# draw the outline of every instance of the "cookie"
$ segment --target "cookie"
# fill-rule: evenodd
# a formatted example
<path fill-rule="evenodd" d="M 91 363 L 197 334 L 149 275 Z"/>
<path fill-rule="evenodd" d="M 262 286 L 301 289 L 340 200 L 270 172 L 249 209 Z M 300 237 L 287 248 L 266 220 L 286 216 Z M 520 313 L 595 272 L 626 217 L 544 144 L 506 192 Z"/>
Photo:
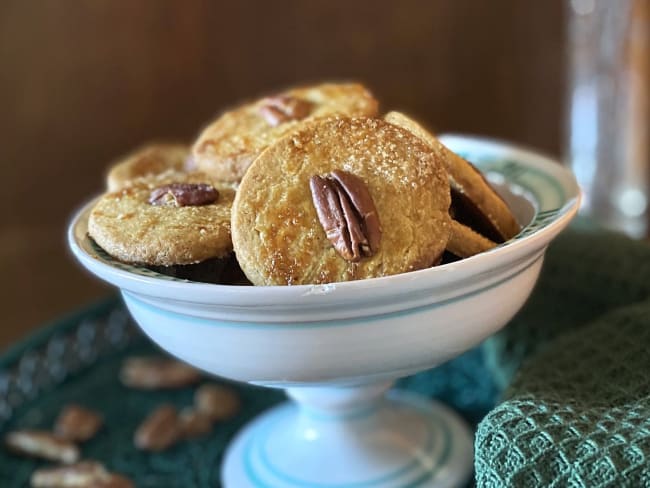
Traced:
<path fill-rule="evenodd" d="M 451 231 L 449 240 L 445 249 L 455 256 L 461 258 L 469 257 L 494 248 L 497 244 L 474 231 L 470 228 L 454 220 L 451 220 Z"/>
<path fill-rule="evenodd" d="M 395 125 L 405 128 L 425 141 L 438 155 L 446 160 L 454 210 L 456 220 L 468 226 L 493 241 L 501 243 L 513 237 L 520 231 L 520 227 L 507 205 L 494 189 L 489 184 L 477 168 L 442 144 L 436 137 L 419 124 L 404 114 L 395 111 L 387 113 L 384 119 Z"/>
<path fill-rule="evenodd" d="M 186 167 L 189 155 L 189 149 L 186 145 L 165 143 L 152 143 L 139 148 L 112 165 L 109 169 L 106 180 L 108 192 L 116 191 L 128 185 L 135 179 L 157 175 L 169 171 L 183 171 Z"/>
<path fill-rule="evenodd" d="M 366 88 L 359 84 L 340 84 L 328 83 L 313 86 L 291 89 L 271 97 L 266 97 L 239 107 L 222 115 L 202 132 L 192 149 L 192 156 L 197 168 L 223 181 L 236 182 L 240 181 L 247 169 L 256 157 L 268 146 L 286 134 L 299 128 L 313 119 L 338 114 L 344 116 L 371 116 L 377 113 L 378 103 Z"/>
<path fill-rule="evenodd" d="M 235 192 L 231 189 L 222 187 L 202 173 L 177 173 L 138 180 L 124 189 L 102 195 L 90 213 L 88 227 L 90 236 L 109 254 L 119 260 L 129 263 L 158 266 L 185 265 L 227 256 L 232 250 L 230 215 Z"/>
<path fill-rule="evenodd" d="M 347 281 L 397 274 L 429 267 L 440 258 L 448 241 L 450 230 L 450 193 L 444 160 L 419 138 L 408 131 L 379 119 L 362 117 L 321 119 L 278 141 L 259 156 L 244 176 L 233 205 L 232 221 L 233 245 L 241 268 L 254 285 L 285 285 Z"/>

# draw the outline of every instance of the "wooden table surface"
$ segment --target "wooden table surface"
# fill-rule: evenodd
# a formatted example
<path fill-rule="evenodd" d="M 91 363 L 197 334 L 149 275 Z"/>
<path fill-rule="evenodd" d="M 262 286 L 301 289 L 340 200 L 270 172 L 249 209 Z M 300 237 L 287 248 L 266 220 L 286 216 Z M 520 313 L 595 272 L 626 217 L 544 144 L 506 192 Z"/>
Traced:
<path fill-rule="evenodd" d="M 562 145 L 565 26 L 565 1 L 555 0 L 540 2 L 513 0 L 402 0 L 361 0 L 353 2 L 282 0 L 275 2 L 243 1 L 239 2 L 152 0 L 129 2 L 106 0 L 82 0 L 77 2 L 4 0 L 0 5 L 0 149 L 4 184 L 0 196 L 0 294 L 4 313 L 0 333 L 0 350 L 39 326 L 112 291 L 76 266 L 65 246 L 65 228 L 73 210 L 102 189 L 104 171 L 111 160 L 150 139 L 191 140 L 215 114 L 238 101 L 292 84 L 313 80 L 349 78 L 365 81 L 382 101 L 383 109 L 399 109 L 415 115 L 441 131 L 456 131 L 493 136 L 520 142 L 557 155 Z"/>

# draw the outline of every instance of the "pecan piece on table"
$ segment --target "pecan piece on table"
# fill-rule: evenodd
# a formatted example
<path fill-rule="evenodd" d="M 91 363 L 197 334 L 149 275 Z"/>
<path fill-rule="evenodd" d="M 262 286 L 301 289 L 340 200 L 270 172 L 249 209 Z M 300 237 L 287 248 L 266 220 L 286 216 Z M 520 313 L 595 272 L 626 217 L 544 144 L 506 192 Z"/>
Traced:
<path fill-rule="evenodd" d="M 120 373 L 120 378 L 123 384 L 128 387 L 148 390 L 161 389 L 182 388 L 198 382 L 201 378 L 199 371 L 192 367 L 176 360 L 160 357 L 133 357 L 124 361 Z"/>
<path fill-rule="evenodd" d="M 37 488 L 134 488 L 134 483 L 130 480 L 121 475 L 108 472 L 104 466 L 100 463 L 95 461 L 82 461 L 77 463 L 64 466 L 40 468 L 33 472 L 30 482 L 32 487 Z"/>
<path fill-rule="evenodd" d="M 75 444 L 65 439 L 58 437 L 50 432 L 37 430 L 22 430 L 8 433 L 5 438 L 5 444 L 7 448 L 16 453 L 40 458 L 61 463 L 68 464 L 74 463 L 79 460 L 80 454 L 79 450 Z"/>
<path fill-rule="evenodd" d="M 103 423 L 102 416 L 93 411 L 75 404 L 70 404 L 63 409 L 55 422 L 54 431 L 56 435 L 64 439 L 75 442 L 83 442 L 88 440 L 94 436 L 101 427 Z"/>
<path fill-rule="evenodd" d="M 113 473 L 109 473 L 109 476 L 93 486 L 93 488 L 135 488 L 135 483 L 129 479 L 119 474 Z"/>
<path fill-rule="evenodd" d="M 213 420 L 208 415 L 193 408 L 186 408 L 181 411 L 179 416 L 180 428 L 183 438 L 192 438 L 204 435 L 211 431 L 213 426 Z"/>
<path fill-rule="evenodd" d="M 306 100 L 295 97 L 284 95 L 265 98 L 259 108 L 260 114 L 264 117 L 268 124 L 275 127 L 285 122 L 293 120 L 299 120 L 303 119 L 309 115 L 312 109 L 312 103 Z"/>
<path fill-rule="evenodd" d="M 134 444 L 139 449 L 157 452 L 165 449 L 171 446 L 180 438 L 181 432 L 177 411 L 174 406 L 167 404 L 163 404 L 153 411 L 142 423 L 137 429 L 134 436 Z"/>
<path fill-rule="evenodd" d="M 77 463 L 63 466 L 41 468 L 34 471 L 31 477 L 31 486 L 35 488 L 81 487 L 96 487 L 100 482 L 109 478 L 110 474 L 101 463 L 93 461 L 82 461 Z"/>
<path fill-rule="evenodd" d="M 324 176 L 313 175 L 310 180 L 310 186 L 313 202 L 320 222 L 328 239 L 340 255 L 345 259 L 352 262 L 357 262 L 364 257 L 369 257 L 375 254 L 378 250 L 381 237 L 381 227 L 376 208 L 374 202 L 366 185 L 360 178 L 348 172 L 336 170 L 328 175 Z"/>
<path fill-rule="evenodd" d="M 234 390 L 224 386 L 213 384 L 204 384 L 195 391 L 194 401 L 196 410 L 202 413 L 214 421 L 227 419 L 232 417 L 239 411 L 240 405 L 239 397 Z"/>

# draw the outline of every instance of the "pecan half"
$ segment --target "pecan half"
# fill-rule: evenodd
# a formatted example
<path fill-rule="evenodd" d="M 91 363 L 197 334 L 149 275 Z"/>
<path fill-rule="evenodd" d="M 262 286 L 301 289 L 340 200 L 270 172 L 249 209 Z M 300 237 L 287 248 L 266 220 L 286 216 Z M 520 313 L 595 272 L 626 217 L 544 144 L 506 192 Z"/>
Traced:
<path fill-rule="evenodd" d="M 260 113 L 270 125 L 274 127 L 291 120 L 300 120 L 308 116 L 312 110 L 313 104 L 306 100 L 295 97 L 284 95 L 265 98 L 259 109 Z"/>
<path fill-rule="evenodd" d="M 120 373 L 120 378 L 123 384 L 129 387 L 148 390 L 180 388 L 188 386 L 197 382 L 201 379 L 200 373 L 195 369 L 188 365 L 172 359 L 157 357 L 133 357 L 124 361 Z"/>
<path fill-rule="evenodd" d="M 180 425 L 176 408 L 171 405 L 163 404 L 151 413 L 136 430 L 134 438 L 134 444 L 139 449 L 151 451 L 161 451 L 169 447 L 177 441 L 181 434 Z"/>
<path fill-rule="evenodd" d="M 158 187 L 151 191 L 149 199 L 149 204 L 157 206 L 174 206 L 178 207 L 187 206 L 198 206 L 210 204 L 216 202 L 219 196 L 219 192 L 211 185 L 204 183 L 172 183 Z"/>
<path fill-rule="evenodd" d="M 32 487 L 37 488 L 134 488 L 134 483 L 130 480 L 118 474 L 108 472 L 104 466 L 100 463 L 95 461 L 83 461 L 71 465 L 45 468 L 40 468 L 33 472 L 30 481 Z"/>
<path fill-rule="evenodd" d="M 97 485 L 90 485 L 94 488 L 135 488 L 135 483 L 129 479 L 119 474 L 111 473 L 106 480 L 101 480 Z"/>
<path fill-rule="evenodd" d="M 223 386 L 212 384 L 204 384 L 195 391 L 194 402 L 197 411 L 205 415 L 213 421 L 226 419 L 232 417 L 238 412 L 240 405 L 239 396 L 231 389 Z"/>
<path fill-rule="evenodd" d="M 213 424 L 213 420 L 206 414 L 196 410 L 193 408 L 184 408 L 180 413 L 179 418 L 181 434 L 185 438 L 195 438 L 206 434 L 212 430 Z"/>
<path fill-rule="evenodd" d="M 310 180 L 310 186 L 313 202 L 320 222 L 328 239 L 340 255 L 345 259 L 352 262 L 357 262 L 364 257 L 370 257 L 377 252 L 381 238 L 381 227 L 376 208 L 367 186 L 360 178 L 348 172 L 336 170 L 328 175 L 324 176 L 313 175 Z"/>
<path fill-rule="evenodd" d="M 75 463 L 80 458 L 80 452 L 76 445 L 69 441 L 60 438 L 49 432 L 35 430 L 11 431 L 5 438 L 5 444 L 11 450 L 19 454 L 37 457 L 66 464 Z"/>
<path fill-rule="evenodd" d="M 34 471 L 30 479 L 32 487 L 39 488 L 78 487 L 96 487 L 101 483 L 109 479 L 110 475 L 102 464 L 94 461 L 83 461 L 71 465 L 45 468 L 41 468 Z"/>
<path fill-rule="evenodd" d="M 95 435 L 102 425 L 103 421 L 102 416 L 90 410 L 74 404 L 65 407 L 61 412 L 55 423 L 54 430 L 56 434 L 62 438 L 75 442 L 83 442 L 88 440 Z"/>

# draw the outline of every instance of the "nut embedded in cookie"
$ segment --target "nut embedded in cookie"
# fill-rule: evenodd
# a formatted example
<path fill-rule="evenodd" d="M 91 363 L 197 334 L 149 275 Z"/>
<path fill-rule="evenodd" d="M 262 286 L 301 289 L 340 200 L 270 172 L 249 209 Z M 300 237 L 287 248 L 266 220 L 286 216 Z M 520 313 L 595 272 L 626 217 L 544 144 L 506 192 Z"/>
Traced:
<path fill-rule="evenodd" d="M 212 185 L 205 183 L 172 183 L 157 187 L 152 191 L 148 200 L 150 204 L 158 206 L 165 205 L 169 205 L 178 207 L 189 206 L 199 206 L 214 203 L 218 200 L 219 192 Z"/>
<path fill-rule="evenodd" d="M 266 98 L 261 104 L 259 110 L 262 115 L 270 125 L 274 127 L 291 120 L 301 120 L 307 117 L 313 108 L 314 104 L 306 100 L 294 96 L 284 95 L 279 95 Z"/>
<path fill-rule="evenodd" d="M 363 257 L 370 257 L 377 252 L 381 235 L 381 228 L 374 203 L 366 186 L 361 179 L 350 173 L 336 170 L 328 175 L 322 177 L 317 175 L 311 176 L 310 183 L 313 202 L 321 224 L 327 236 L 339 254 L 348 261 L 357 262 Z"/>
<path fill-rule="evenodd" d="M 88 223 L 88 232 L 95 242 L 114 258 L 124 262 L 148 266 L 163 266 L 192 265 L 214 259 L 225 258 L 232 252 L 231 227 L 231 208 L 235 191 L 205 175 L 205 173 L 173 173 L 142 179 L 119 191 L 105 194 L 100 197 L 91 211 Z"/>

